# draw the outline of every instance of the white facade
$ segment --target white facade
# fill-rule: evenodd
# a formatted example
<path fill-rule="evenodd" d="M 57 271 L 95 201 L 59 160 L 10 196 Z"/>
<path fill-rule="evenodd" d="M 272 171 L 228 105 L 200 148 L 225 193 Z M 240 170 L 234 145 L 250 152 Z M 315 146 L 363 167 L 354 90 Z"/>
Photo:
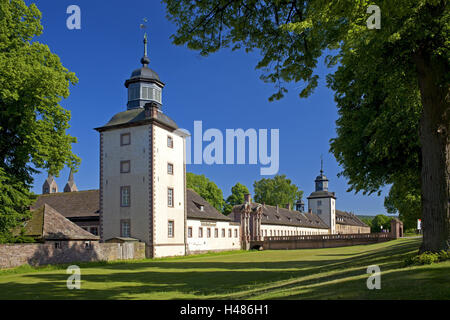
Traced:
<path fill-rule="evenodd" d="M 237 250 L 241 249 L 240 228 L 239 224 L 228 221 L 207 221 L 195 219 L 188 219 L 187 222 L 188 231 L 187 244 L 189 253 L 199 253 L 211 251 L 220 251 Z"/>
<path fill-rule="evenodd" d="M 149 142 L 149 135 L 151 131 L 151 125 L 145 125 L 106 131 L 101 133 L 101 164 L 101 178 L 100 185 L 102 201 L 101 236 L 104 241 L 114 237 L 129 236 L 143 241 L 149 244 L 150 234 L 149 184 L 150 156 L 151 152 Z M 121 187 L 129 187 L 130 191 L 129 207 L 121 205 Z M 121 173 L 121 161 L 130 161 L 130 173 Z M 130 234 L 123 234 L 120 225 L 127 221 L 130 221 L 129 228 Z M 130 143 L 122 146 L 121 139 L 121 135 L 129 135 L 130 139 Z"/>
<path fill-rule="evenodd" d="M 336 225 L 335 210 L 336 212 L 335 203 L 335 199 L 331 197 L 325 197 L 323 198 L 308 198 L 308 207 L 312 212 L 316 214 L 329 226 L 331 234 L 336 234 Z"/>
<path fill-rule="evenodd" d="M 106 240 L 115 237 L 132 237 L 147 243 L 149 250 L 148 255 L 155 257 L 185 255 L 185 175 L 184 168 L 185 138 L 176 132 L 163 128 L 155 123 L 147 124 L 107 130 L 102 132 L 102 151 L 101 186 L 102 208 L 101 229 L 102 239 Z M 128 190 L 128 201 L 124 201 L 123 188 Z M 127 135 L 127 143 L 123 145 L 123 135 Z M 168 138 L 172 141 L 169 147 Z M 122 164 L 126 163 L 125 171 Z M 170 164 L 171 170 L 167 169 Z"/>
<path fill-rule="evenodd" d="M 153 197 L 154 219 L 154 235 L 155 257 L 172 256 L 185 254 L 185 233 L 186 229 L 185 218 L 185 180 L 184 163 L 185 141 L 184 137 L 155 125 L 153 128 L 154 175 L 154 192 Z M 169 188 L 173 190 L 172 199 L 172 204 L 168 203 L 169 201 L 168 192 Z M 169 221 L 173 222 L 172 236 L 169 236 Z M 172 139 L 173 147 L 168 147 L 168 139 Z M 169 173 L 168 168 L 169 163 L 172 167 L 172 173 Z"/>

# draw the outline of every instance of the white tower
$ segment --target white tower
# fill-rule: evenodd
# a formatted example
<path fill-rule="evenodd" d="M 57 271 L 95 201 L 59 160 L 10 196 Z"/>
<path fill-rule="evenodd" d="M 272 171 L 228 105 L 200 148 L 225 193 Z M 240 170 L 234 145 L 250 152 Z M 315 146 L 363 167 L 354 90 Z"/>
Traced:
<path fill-rule="evenodd" d="M 164 85 L 154 71 L 148 68 L 149 60 L 147 56 L 147 37 L 144 41 L 145 47 L 144 56 L 141 60 L 142 67 L 134 71 L 125 84 L 129 92 L 127 110 L 117 114 L 105 125 L 96 129 L 100 134 L 100 235 L 102 241 L 117 237 L 129 237 L 139 239 L 147 244 L 146 251 L 147 257 L 156 257 L 184 255 L 186 242 L 185 237 L 186 230 L 185 181 L 185 136 L 178 128 L 175 122 L 162 112 L 162 89 Z"/>
<path fill-rule="evenodd" d="M 331 234 L 335 234 L 336 227 L 335 210 L 336 212 L 335 204 L 336 200 L 335 193 L 328 191 L 328 181 L 327 177 L 323 173 L 323 161 L 321 161 L 321 166 L 320 175 L 316 177 L 315 184 L 315 191 L 308 198 L 308 209 L 312 210 L 312 212 L 316 214 L 327 224 L 330 229 Z"/>

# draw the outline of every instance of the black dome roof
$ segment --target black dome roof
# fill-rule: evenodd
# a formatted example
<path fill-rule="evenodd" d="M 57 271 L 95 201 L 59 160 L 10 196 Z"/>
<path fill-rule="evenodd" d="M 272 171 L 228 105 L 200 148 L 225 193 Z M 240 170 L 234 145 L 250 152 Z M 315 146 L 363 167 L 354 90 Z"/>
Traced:
<path fill-rule="evenodd" d="M 324 180 L 328 181 L 327 177 L 322 173 L 316 177 L 316 181 L 326 181 Z"/>
<path fill-rule="evenodd" d="M 130 79 L 137 78 L 142 78 L 156 80 L 160 81 L 159 75 L 153 70 L 147 67 L 142 67 L 138 69 L 137 69 L 132 72 L 131 77 Z"/>

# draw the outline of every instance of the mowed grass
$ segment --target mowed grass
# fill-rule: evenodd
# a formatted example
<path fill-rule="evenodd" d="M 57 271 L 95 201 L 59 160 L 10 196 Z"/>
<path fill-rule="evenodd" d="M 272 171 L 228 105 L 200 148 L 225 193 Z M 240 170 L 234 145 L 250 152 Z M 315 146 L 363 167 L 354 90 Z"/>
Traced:
<path fill-rule="evenodd" d="M 404 267 L 403 262 L 405 258 L 416 253 L 421 242 L 420 238 L 406 238 L 378 244 L 327 249 L 283 250 L 241 252 L 126 262 L 81 264 L 81 290 L 69 290 L 66 286 L 67 274 L 64 266 L 52 266 L 40 268 L 22 267 L 16 269 L 0 271 L 0 299 L 450 299 L 450 261 L 422 266 Z M 381 290 L 368 290 L 366 284 L 368 276 L 366 272 L 368 265 L 377 264 L 381 269 Z"/>

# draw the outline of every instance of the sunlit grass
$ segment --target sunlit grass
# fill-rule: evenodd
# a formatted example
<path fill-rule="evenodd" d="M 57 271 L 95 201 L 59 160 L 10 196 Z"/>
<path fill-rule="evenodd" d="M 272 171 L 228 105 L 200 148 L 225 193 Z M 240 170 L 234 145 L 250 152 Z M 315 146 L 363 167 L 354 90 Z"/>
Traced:
<path fill-rule="evenodd" d="M 124 262 L 102 262 L 77 264 L 81 267 L 81 290 L 69 290 L 66 286 L 67 274 L 64 266 L 52 266 L 37 268 L 26 266 L 10 270 L 0 271 L 0 299 L 7 299 L 450 299 L 450 261 L 424 266 L 404 267 L 403 260 L 417 252 L 421 239 L 414 238 L 397 240 L 378 244 L 327 249 L 254 251 L 248 252 L 244 251 L 216 254 Z M 368 290 L 366 286 L 367 274 L 367 266 L 377 264 L 381 269 L 381 290 Z"/>

